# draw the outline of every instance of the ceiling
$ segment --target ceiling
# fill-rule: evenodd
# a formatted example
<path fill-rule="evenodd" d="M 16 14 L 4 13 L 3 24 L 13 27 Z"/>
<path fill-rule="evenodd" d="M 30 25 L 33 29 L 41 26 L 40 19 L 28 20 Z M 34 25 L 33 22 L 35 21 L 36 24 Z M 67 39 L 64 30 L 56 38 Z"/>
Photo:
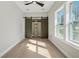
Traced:
<path fill-rule="evenodd" d="M 17 1 L 16 3 L 20 8 L 23 12 L 29 12 L 27 13 L 34 12 L 48 12 L 49 10 L 52 6 L 54 1 L 38 1 L 44 4 L 44 6 L 42 7 L 37 4 L 34 2 L 35 3 L 28 5 L 24 5 L 27 3 L 32 1 Z"/>

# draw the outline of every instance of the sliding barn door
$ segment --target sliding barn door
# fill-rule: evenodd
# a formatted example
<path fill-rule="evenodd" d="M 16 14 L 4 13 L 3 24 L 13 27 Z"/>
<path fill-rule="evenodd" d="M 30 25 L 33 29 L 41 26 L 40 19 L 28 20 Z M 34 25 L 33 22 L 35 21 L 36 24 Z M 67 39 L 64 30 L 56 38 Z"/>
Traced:
<path fill-rule="evenodd" d="M 32 32 L 32 21 L 31 17 L 29 18 L 25 18 L 25 38 L 31 38 Z"/>

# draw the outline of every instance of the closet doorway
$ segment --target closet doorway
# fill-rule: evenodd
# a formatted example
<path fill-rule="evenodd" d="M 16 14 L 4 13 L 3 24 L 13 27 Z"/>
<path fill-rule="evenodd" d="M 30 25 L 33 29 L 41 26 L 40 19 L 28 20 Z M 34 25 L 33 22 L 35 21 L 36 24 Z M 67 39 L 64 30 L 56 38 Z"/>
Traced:
<path fill-rule="evenodd" d="M 48 38 L 48 17 L 25 17 L 25 38 Z"/>

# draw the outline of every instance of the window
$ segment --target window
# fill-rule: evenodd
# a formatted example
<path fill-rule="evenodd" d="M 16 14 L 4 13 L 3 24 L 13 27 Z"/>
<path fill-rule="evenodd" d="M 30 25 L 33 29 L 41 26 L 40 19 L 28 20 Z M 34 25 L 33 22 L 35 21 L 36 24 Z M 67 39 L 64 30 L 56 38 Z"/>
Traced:
<path fill-rule="evenodd" d="M 61 39 L 65 38 L 64 37 L 64 7 L 62 8 L 61 9 L 57 11 L 55 16 L 56 16 L 55 26 L 56 28 L 55 27 L 56 35 L 57 37 Z"/>
<path fill-rule="evenodd" d="M 79 1 L 75 1 L 71 3 L 70 4 L 70 12 L 69 15 L 70 13 L 69 24 L 69 39 L 74 42 L 79 43 Z"/>

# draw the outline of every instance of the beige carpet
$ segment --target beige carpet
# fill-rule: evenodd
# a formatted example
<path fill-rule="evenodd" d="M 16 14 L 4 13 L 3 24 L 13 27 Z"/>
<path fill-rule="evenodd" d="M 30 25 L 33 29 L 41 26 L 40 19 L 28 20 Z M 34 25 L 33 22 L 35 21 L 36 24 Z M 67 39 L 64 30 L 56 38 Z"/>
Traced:
<path fill-rule="evenodd" d="M 65 56 L 52 44 L 49 40 L 45 39 L 40 39 L 37 38 L 33 39 L 26 39 L 20 43 L 7 53 L 2 57 L 4 58 L 64 58 Z"/>

